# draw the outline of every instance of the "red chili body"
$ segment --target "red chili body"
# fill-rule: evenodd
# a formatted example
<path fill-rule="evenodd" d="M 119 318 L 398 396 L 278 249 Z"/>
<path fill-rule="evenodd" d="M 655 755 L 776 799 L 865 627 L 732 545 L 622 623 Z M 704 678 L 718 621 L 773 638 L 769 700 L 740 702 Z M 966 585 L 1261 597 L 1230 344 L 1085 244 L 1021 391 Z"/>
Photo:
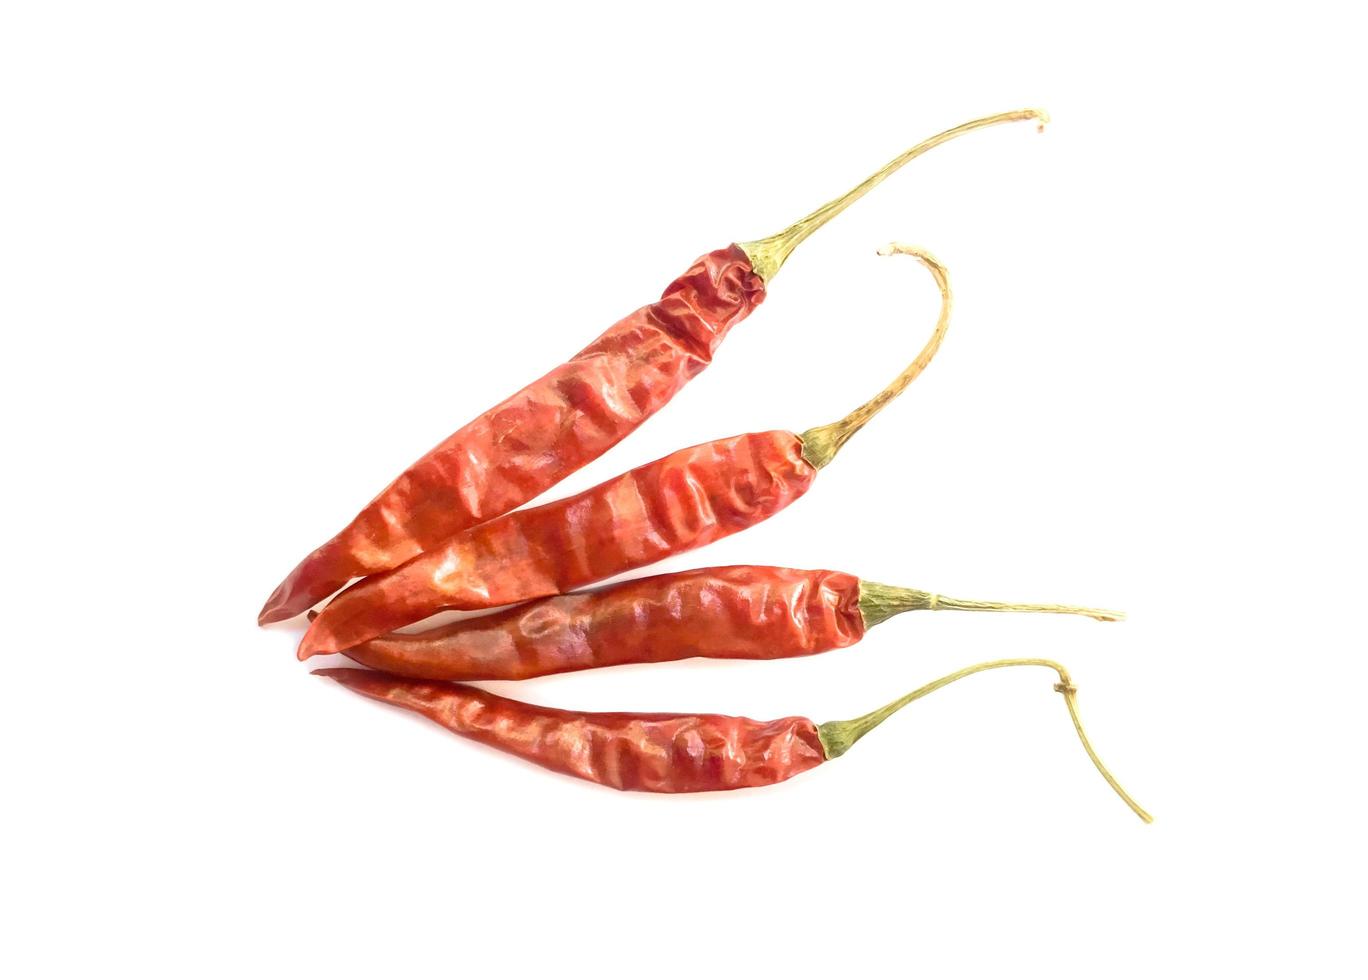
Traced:
<path fill-rule="evenodd" d="M 401 676 L 457 681 L 489 679 L 516 680 L 562 672 L 631 663 L 665 662 L 688 658 L 775 659 L 815 654 L 857 643 L 867 628 L 860 609 L 860 579 L 846 573 L 756 566 L 729 566 L 653 576 L 621 583 L 596 591 L 553 596 L 489 615 L 455 622 L 419 634 L 390 634 L 344 651 L 349 658 L 370 667 Z"/>
<path fill-rule="evenodd" d="M 676 793 L 729 790 L 774 784 L 821 764 L 826 758 L 816 724 L 807 718 L 793 717 L 761 722 L 739 717 L 715 715 L 574 712 L 529 705 L 471 687 L 440 681 L 418 681 L 350 667 L 315 671 L 371 698 L 421 713 L 449 730 L 553 770 L 622 790 Z"/>
<path fill-rule="evenodd" d="M 577 495 L 505 515 L 458 534 L 442 546 L 418 556 L 393 571 L 360 581 L 334 599 L 312 624 L 299 646 L 299 657 L 342 651 L 447 609 L 485 609 L 565 592 L 709 543 L 767 519 L 807 491 L 817 471 L 804 457 L 801 439 L 789 431 L 745 434 L 685 449 L 635 469 Z"/>
<path fill-rule="evenodd" d="M 569 361 L 470 422 L 416 462 L 378 496 L 339 533 L 304 559 L 270 596 L 258 618 L 262 625 L 299 615 L 356 577 L 387 571 L 460 532 L 519 507 L 607 451 L 655 413 L 706 366 L 731 327 L 744 318 L 765 298 L 765 284 L 741 249 L 734 245 L 706 254 L 666 289 L 660 300 L 625 317 Z"/>

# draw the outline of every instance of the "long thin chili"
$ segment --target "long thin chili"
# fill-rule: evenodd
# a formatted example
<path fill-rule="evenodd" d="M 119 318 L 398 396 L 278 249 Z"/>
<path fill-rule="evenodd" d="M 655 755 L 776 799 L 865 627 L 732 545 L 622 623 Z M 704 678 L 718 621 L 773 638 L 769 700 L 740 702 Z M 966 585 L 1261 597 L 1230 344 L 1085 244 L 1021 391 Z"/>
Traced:
<path fill-rule="evenodd" d="M 895 244 L 881 250 L 881 254 L 906 254 L 918 259 L 934 276 L 943 300 L 936 328 L 918 357 L 883 391 L 839 421 L 797 434 L 787 431 L 749 433 L 688 448 L 639 467 L 574 496 L 505 515 L 469 529 L 387 573 L 362 580 L 341 593 L 315 619 L 299 645 L 298 658 L 344 650 L 447 609 L 484 609 L 562 593 L 716 541 L 767 519 L 807 492 L 817 472 L 831 461 L 847 440 L 915 379 L 935 355 L 948 325 L 953 300 L 945 268 L 934 258 L 920 249 Z"/>
<path fill-rule="evenodd" d="M 917 610 L 1007 611 L 1076 614 L 1107 621 L 1123 618 L 1122 613 L 1074 606 L 987 602 L 955 599 L 930 592 L 869 582 L 841 572 L 742 565 L 700 569 L 634 579 L 598 590 L 543 598 L 484 616 L 468 618 L 415 634 L 392 633 L 344 651 L 348 657 L 368 667 L 407 677 L 448 681 L 517 680 L 563 672 L 624 664 L 666 662 L 695 657 L 754 660 L 799 657 L 851 646 L 863 638 L 868 629 L 900 613 Z"/>
<path fill-rule="evenodd" d="M 711 714 L 577 712 L 530 705 L 458 683 L 410 679 L 357 668 L 333 668 L 314 671 L 368 697 L 419 713 L 456 733 L 518 756 L 549 769 L 622 790 L 677 793 L 729 790 L 775 784 L 844 754 L 857 741 L 907 704 L 971 674 L 1008 666 L 1045 666 L 1059 674 L 1054 689 L 1063 694 L 1078 736 L 1094 765 L 1123 800 L 1147 823 L 1153 819 L 1121 787 L 1099 759 L 1086 736 L 1076 708 L 1076 689 L 1063 665 L 1044 659 L 1006 659 L 977 664 L 938 679 L 879 709 L 854 719 L 819 724 L 798 715 L 769 721 Z"/>
<path fill-rule="evenodd" d="M 269 597 L 258 617 L 262 625 L 299 615 L 356 577 L 388 571 L 460 532 L 517 508 L 606 452 L 656 412 L 709 363 L 728 331 L 764 299 L 766 288 L 795 246 L 911 159 L 963 133 L 1005 122 L 1047 119 L 1041 110 L 1022 110 L 981 118 L 948 130 L 906 151 L 859 185 L 770 238 L 726 247 L 702 256 L 664 291 L 660 300 L 630 314 L 565 363 L 481 415 L 436 446 L 391 483 L 340 532 L 303 559 Z"/>

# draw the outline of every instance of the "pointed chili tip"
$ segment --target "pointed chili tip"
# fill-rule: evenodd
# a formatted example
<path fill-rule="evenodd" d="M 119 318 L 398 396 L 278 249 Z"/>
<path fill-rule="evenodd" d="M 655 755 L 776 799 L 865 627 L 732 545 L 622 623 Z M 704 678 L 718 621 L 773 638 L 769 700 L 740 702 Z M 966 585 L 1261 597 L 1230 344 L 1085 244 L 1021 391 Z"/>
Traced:
<path fill-rule="evenodd" d="M 298 660 L 302 662 L 319 653 L 326 652 L 318 648 L 313 641 L 313 630 L 312 626 L 301 640 L 297 648 L 296 655 Z"/>
<path fill-rule="evenodd" d="M 304 661 L 315 655 L 326 654 L 338 652 L 339 646 L 319 614 L 312 614 L 309 627 L 300 641 L 297 650 L 297 660 Z"/>
<path fill-rule="evenodd" d="M 311 671 L 312 675 L 331 679 L 351 689 L 358 689 L 362 687 L 369 681 L 374 681 L 382 676 L 379 672 L 357 668 L 343 667 L 322 667 Z"/>
<path fill-rule="evenodd" d="M 396 678 L 378 671 L 344 667 L 331 667 L 312 670 L 312 674 L 331 679 L 348 689 L 379 700 L 387 700 L 386 695 L 392 691 Z"/>
<path fill-rule="evenodd" d="M 265 626 L 291 618 L 295 615 L 292 611 L 285 607 L 279 589 L 265 602 L 258 616 L 258 626 Z"/>
<path fill-rule="evenodd" d="M 313 645 L 307 645 L 302 641 L 297 650 L 297 659 L 302 662 L 306 661 L 316 655 L 332 652 L 320 649 Z"/>
<path fill-rule="evenodd" d="M 1037 122 L 1037 133 L 1043 133 L 1047 125 L 1052 121 L 1048 111 L 1038 108 L 1030 110 Z"/>
<path fill-rule="evenodd" d="M 300 592 L 292 585 L 293 576 L 280 584 L 266 601 L 258 615 L 258 624 L 263 626 L 292 619 L 306 611 L 318 600 Z"/>

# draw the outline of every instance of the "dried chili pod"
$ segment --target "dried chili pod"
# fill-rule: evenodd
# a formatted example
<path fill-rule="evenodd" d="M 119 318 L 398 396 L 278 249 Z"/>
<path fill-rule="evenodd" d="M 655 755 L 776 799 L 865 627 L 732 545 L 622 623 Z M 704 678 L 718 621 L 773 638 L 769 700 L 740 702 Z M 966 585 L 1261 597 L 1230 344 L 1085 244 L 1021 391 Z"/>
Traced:
<path fill-rule="evenodd" d="M 979 672 L 1008 666 L 1043 666 L 1055 670 L 1060 679 L 1053 689 L 1063 694 L 1079 738 L 1098 771 L 1136 814 L 1149 823 L 1152 818 L 1124 791 L 1101 762 L 1087 738 L 1076 709 L 1076 689 L 1064 666 L 1044 659 L 1006 659 L 977 664 L 941 678 L 877 710 L 854 719 L 819 724 L 798 715 L 770 721 L 709 714 L 575 712 L 530 705 L 458 683 L 410 679 L 358 668 L 328 668 L 314 671 L 368 697 L 425 715 L 449 730 L 553 770 L 621 790 L 682 793 L 728 790 L 776 784 L 843 754 L 861 738 L 906 705 L 953 682 Z"/>
<path fill-rule="evenodd" d="M 797 244 L 910 160 L 963 133 L 1000 123 L 1047 118 L 1040 110 L 1020 110 L 975 120 L 940 134 L 908 150 L 853 189 L 772 237 L 707 253 L 666 289 L 660 300 L 630 314 L 565 363 L 470 422 L 423 456 L 388 486 L 340 532 L 303 559 L 269 597 L 258 617 L 262 625 L 297 616 L 357 577 L 387 571 L 457 533 L 517 508 L 606 452 L 658 410 L 707 365 L 728 331 L 763 300 L 767 286 Z"/>
<path fill-rule="evenodd" d="M 952 299 L 946 270 L 936 259 L 918 248 L 893 244 L 879 251 L 916 257 L 934 276 L 942 294 L 941 312 L 933 335 L 914 362 L 878 395 L 837 422 L 796 434 L 785 430 L 745 434 L 688 448 L 637 468 L 572 497 L 508 514 L 467 530 L 389 572 L 359 581 L 336 597 L 312 623 L 297 649 L 299 658 L 345 650 L 442 611 L 485 609 L 563 593 L 704 545 L 763 521 L 806 493 L 819 469 L 828 464 L 848 439 L 912 382 L 932 359 L 948 326 Z"/>
<path fill-rule="evenodd" d="M 634 579 L 593 591 L 554 596 L 414 634 L 392 633 L 344 651 L 348 657 L 371 668 L 406 677 L 451 681 L 514 680 L 620 664 L 668 662 L 695 657 L 726 659 L 778 659 L 811 655 L 856 644 L 871 627 L 905 611 L 922 610 L 1017 611 L 1084 615 L 1106 621 L 1124 618 L 1119 612 L 1075 606 L 987 602 L 955 599 L 925 591 L 869 582 L 841 572 L 743 565 L 700 569 Z"/>

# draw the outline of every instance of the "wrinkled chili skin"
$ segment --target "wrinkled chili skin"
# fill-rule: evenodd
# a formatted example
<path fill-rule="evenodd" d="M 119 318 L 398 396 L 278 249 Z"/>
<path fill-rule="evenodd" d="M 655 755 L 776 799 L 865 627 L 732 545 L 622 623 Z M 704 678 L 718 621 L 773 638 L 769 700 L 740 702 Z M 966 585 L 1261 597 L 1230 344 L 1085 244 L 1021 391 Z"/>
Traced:
<path fill-rule="evenodd" d="M 789 431 L 774 431 L 736 436 L 685 449 L 632 470 L 577 495 L 504 515 L 468 530 L 390 572 L 362 580 L 336 597 L 311 624 L 299 647 L 299 658 L 345 650 L 446 609 L 470 610 L 495 607 L 563 593 L 709 543 L 763 521 L 805 493 L 818 471 L 803 458 L 801 439 Z"/>
<path fill-rule="evenodd" d="M 618 789 L 663 793 L 689 793 L 740 789 L 776 784 L 826 761 L 816 726 L 809 718 L 793 717 L 761 722 L 739 717 L 712 715 L 573 712 L 530 705 L 456 683 L 409 679 L 356 668 L 335 668 L 316 671 L 368 697 L 423 714 L 449 730 L 559 772 Z"/>
<path fill-rule="evenodd" d="M 486 616 L 457 621 L 419 634 L 389 634 L 345 651 L 348 657 L 367 666 L 401 676 L 439 680 L 517 680 L 563 672 L 632 663 L 667 662 L 693 657 L 732 659 L 776 659 L 809 655 L 852 645 L 864 637 L 865 625 L 859 606 L 860 579 L 842 572 L 731 565 L 635 579 L 596 591 L 553 596 Z"/>
<path fill-rule="evenodd" d="M 519 507 L 607 451 L 663 406 L 693 377 L 705 368 L 728 331 L 763 300 L 766 288 L 744 252 L 734 245 L 706 254 L 666 289 L 660 300 L 629 315 L 568 361 L 463 427 L 416 462 L 369 504 L 343 531 L 305 558 L 268 599 L 258 618 L 263 625 L 298 615 L 357 577 L 389 570 L 459 532 Z"/>

